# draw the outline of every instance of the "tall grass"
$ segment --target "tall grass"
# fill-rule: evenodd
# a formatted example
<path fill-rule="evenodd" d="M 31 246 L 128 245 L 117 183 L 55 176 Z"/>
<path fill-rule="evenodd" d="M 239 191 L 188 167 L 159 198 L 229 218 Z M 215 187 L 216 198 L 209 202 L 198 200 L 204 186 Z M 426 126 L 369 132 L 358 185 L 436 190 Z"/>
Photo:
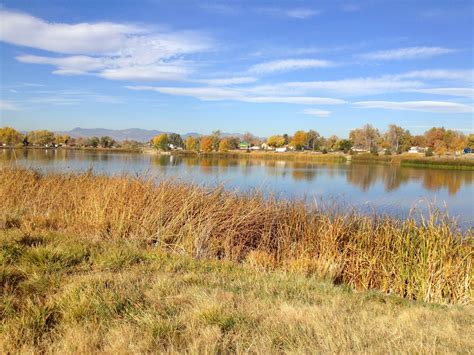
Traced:
<path fill-rule="evenodd" d="M 203 152 L 199 153 L 187 151 L 179 151 L 173 152 L 171 154 L 187 156 L 198 156 L 207 158 L 209 157 L 216 158 L 239 159 L 250 159 L 254 158 L 259 159 L 272 159 L 283 160 L 327 162 L 343 163 L 347 161 L 346 157 L 342 154 L 324 154 L 307 151 L 303 152 L 286 152 L 264 151 L 241 151 L 233 150 L 226 152 Z"/>
<path fill-rule="evenodd" d="M 401 160 L 401 165 L 404 166 L 419 167 L 430 168 L 428 167 L 443 169 L 443 168 L 448 169 L 471 170 L 474 170 L 474 160 L 466 159 L 454 159 L 420 158 L 406 158 Z"/>
<path fill-rule="evenodd" d="M 415 217 L 401 220 L 379 215 L 365 216 L 356 212 L 346 213 L 314 207 L 310 208 L 301 201 L 287 201 L 263 197 L 258 194 L 239 194 L 225 191 L 221 188 L 210 189 L 164 181 L 158 183 L 145 177 L 118 177 L 96 176 L 90 173 L 42 175 L 36 171 L 15 169 L 0 170 L 0 227 L 21 229 L 31 234 L 37 231 L 60 231 L 95 239 L 140 241 L 159 249 L 205 259 L 224 259 L 236 262 L 246 262 L 257 268 L 270 269 L 278 268 L 310 274 L 339 283 L 347 284 L 357 290 L 379 290 L 411 299 L 442 303 L 471 303 L 474 247 L 472 231 L 461 231 L 452 219 L 433 211 L 428 218 L 417 221 Z"/>

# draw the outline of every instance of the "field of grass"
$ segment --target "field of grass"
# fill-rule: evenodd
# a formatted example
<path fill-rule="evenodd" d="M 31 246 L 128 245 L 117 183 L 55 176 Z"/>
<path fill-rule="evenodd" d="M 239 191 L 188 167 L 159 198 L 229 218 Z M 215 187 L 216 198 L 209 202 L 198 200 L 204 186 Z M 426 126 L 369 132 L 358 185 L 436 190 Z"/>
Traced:
<path fill-rule="evenodd" d="M 76 235 L 19 228 L 12 225 L 0 231 L 0 353 L 178 353 L 355 353 L 468 353 L 474 351 L 474 306 L 442 306 L 408 300 L 375 292 L 353 292 L 350 287 L 297 272 L 279 270 L 271 271 L 249 259 L 239 264 L 228 261 L 193 257 L 182 251 L 169 252 L 149 240 L 140 238 L 114 238 L 99 234 L 85 237 L 86 233 Z"/>
<path fill-rule="evenodd" d="M 325 279 L 337 284 L 344 284 L 356 290 L 377 290 L 411 299 L 428 302 L 466 304 L 472 302 L 474 240 L 472 230 L 460 230 L 454 221 L 433 211 L 429 218 L 418 222 L 415 217 L 403 221 L 386 216 L 365 216 L 353 211 L 338 211 L 316 206 L 312 208 L 300 201 L 288 201 L 265 198 L 258 194 L 239 194 L 226 191 L 222 188 L 206 189 L 193 185 L 177 184 L 167 181 L 157 183 L 144 177 L 120 177 L 97 176 L 90 173 L 42 175 L 36 171 L 16 169 L 2 169 L 0 173 L 0 228 L 19 228 L 27 233 L 54 232 L 106 240 L 138 241 L 152 245 L 161 251 L 201 258 L 251 263 L 255 268 L 288 270 Z"/>
<path fill-rule="evenodd" d="M 200 153 L 185 151 L 178 151 L 172 152 L 172 154 L 181 155 L 186 155 L 206 157 L 236 159 L 272 159 L 285 160 L 308 161 L 336 162 L 343 163 L 347 161 L 346 157 L 342 154 L 337 153 L 331 154 L 324 154 L 306 151 L 307 152 L 285 152 L 263 151 L 257 151 L 233 150 L 226 152 L 200 152 Z"/>

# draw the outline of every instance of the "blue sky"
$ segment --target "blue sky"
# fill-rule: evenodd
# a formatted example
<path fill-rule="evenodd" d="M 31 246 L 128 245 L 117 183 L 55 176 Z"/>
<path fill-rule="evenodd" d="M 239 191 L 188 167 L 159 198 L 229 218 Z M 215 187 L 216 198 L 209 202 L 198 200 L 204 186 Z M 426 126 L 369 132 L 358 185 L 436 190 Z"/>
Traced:
<path fill-rule="evenodd" d="M 10 125 L 22 130 L 40 129 L 67 130 L 76 127 L 128 128 L 133 127 L 171 131 L 208 133 L 217 128 L 227 132 L 251 132 L 263 136 L 278 133 L 292 133 L 299 129 L 315 129 L 323 134 L 346 136 L 350 129 L 369 123 L 383 130 L 390 122 L 406 127 L 413 133 L 420 133 L 432 126 L 443 126 L 471 133 L 473 129 L 474 68 L 473 45 L 474 8 L 471 1 L 221 1 L 104 1 L 33 1 L 16 0 L 0 2 L 0 44 L 1 48 L 0 97 L 0 125 Z"/>

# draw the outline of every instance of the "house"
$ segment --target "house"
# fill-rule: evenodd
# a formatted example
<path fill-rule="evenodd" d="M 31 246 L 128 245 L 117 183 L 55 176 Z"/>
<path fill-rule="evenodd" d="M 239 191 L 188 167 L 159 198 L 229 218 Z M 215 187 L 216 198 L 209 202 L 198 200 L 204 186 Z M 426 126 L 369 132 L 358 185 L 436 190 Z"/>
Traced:
<path fill-rule="evenodd" d="M 266 143 L 263 143 L 261 146 L 262 149 L 265 150 L 274 150 L 274 148 L 270 146 Z"/>
<path fill-rule="evenodd" d="M 288 151 L 288 147 L 279 147 L 281 148 L 276 148 L 275 151 L 278 152 L 286 152 Z"/>
<path fill-rule="evenodd" d="M 466 148 L 463 150 L 464 154 L 469 154 L 473 153 L 473 150 L 470 148 Z"/>
<path fill-rule="evenodd" d="M 250 147 L 250 144 L 247 142 L 244 141 L 239 144 L 239 149 L 242 150 L 246 150 L 250 149 L 251 145 Z"/>
<path fill-rule="evenodd" d="M 258 150 L 262 149 L 258 146 L 254 146 L 250 147 L 250 150 Z"/>
<path fill-rule="evenodd" d="M 408 153 L 412 154 L 416 154 L 425 152 L 426 149 L 421 147 L 410 147 L 410 150 L 409 148 Z"/>

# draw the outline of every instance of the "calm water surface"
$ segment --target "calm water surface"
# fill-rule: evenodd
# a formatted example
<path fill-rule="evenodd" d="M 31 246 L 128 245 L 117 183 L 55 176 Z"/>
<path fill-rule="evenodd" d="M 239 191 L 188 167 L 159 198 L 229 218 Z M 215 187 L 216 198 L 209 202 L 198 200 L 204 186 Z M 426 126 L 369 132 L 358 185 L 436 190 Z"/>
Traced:
<path fill-rule="evenodd" d="M 91 169 L 96 173 L 115 174 L 147 174 L 162 178 L 172 178 L 182 181 L 190 181 L 208 186 L 223 184 L 226 188 L 244 191 L 256 189 L 286 198 L 305 198 L 309 201 L 327 201 L 336 202 L 340 207 L 354 206 L 366 211 L 374 210 L 381 212 L 403 217 L 414 207 L 420 210 L 425 210 L 429 202 L 443 209 L 447 206 L 450 215 L 458 217 L 463 226 L 474 226 L 473 202 L 474 198 L 474 171 L 443 170 L 405 167 L 373 164 L 299 162 L 280 160 L 205 158 L 146 155 L 142 154 L 55 150 L 10 150 L 0 149 L 0 167 L 14 165 L 39 169 L 43 171 L 73 172 Z"/>

